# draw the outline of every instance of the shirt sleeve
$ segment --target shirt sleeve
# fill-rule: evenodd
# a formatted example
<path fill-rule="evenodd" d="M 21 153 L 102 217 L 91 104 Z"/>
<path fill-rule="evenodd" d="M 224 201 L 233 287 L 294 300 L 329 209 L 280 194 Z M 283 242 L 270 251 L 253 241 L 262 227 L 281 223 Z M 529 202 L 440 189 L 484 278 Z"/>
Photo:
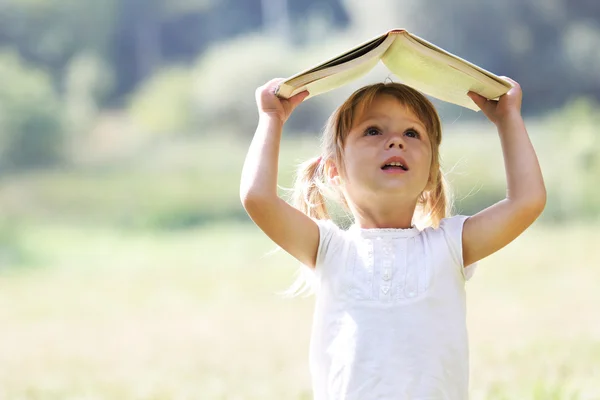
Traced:
<path fill-rule="evenodd" d="M 458 215 L 452 217 L 443 219 L 440 223 L 440 228 L 444 233 L 447 242 L 452 256 L 456 264 L 461 268 L 461 272 L 465 280 L 469 280 L 473 275 L 477 266 L 477 262 L 467 266 L 464 265 L 462 246 L 462 237 L 464 222 L 470 217 L 463 215 Z"/>
<path fill-rule="evenodd" d="M 343 231 L 331 220 L 315 220 L 319 228 L 319 241 L 316 260 L 315 272 L 319 274 L 331 267 L 337 257 L 343 249 L 344 240 L 343 239 Z"/>

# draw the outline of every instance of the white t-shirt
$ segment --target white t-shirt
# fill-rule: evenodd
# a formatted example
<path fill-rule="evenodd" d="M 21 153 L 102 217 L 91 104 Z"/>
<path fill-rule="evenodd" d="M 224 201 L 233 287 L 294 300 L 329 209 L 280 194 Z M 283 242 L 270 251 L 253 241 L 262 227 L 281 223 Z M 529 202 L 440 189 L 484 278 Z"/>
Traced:
<path fill-rule="evenodd" d="M 463 269 L 462 250 L 462 229 L 466 215 L 443 219 L 438 229 L 362 229 L 354 226 L 346 231 L 339 228 L 331 221 L 318 221 L 320 236 L 316 267 L 314 271 L 317 287 L 309 359 L 315 400 L 391 400 L 395 399 L 464 400 L 468 398 L 469 361 L 465 301 L 465 282 L 474 273 L 475 264 Z"/>

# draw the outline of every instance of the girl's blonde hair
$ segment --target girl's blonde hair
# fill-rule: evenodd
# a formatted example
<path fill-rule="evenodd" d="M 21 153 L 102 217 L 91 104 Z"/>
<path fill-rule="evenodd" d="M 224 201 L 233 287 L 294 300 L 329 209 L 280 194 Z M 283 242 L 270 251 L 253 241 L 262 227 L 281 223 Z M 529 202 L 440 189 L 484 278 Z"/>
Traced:
<path fill-rule="evenodd" d="M 445 178 L 441 170 L 439 149 L 442 137 L 440 118 L 433 104 L 421 93 L 403 84 L 392 82 L 387 82 L 366 86 L 356 91 L 330 116 L 324 129 L 321 141 L 321 156 L 309 160 L 301 164 L 297 172 L 292 198 L 294 206 L 313 219 L 331 219 L 325 202 L 326 198 L 335 199 L 349 213 L 348 205 L 343 195 L 338 189 L 327 184 L 327 169 L 332 163 L 342 172 L 345 141 L 357 116 L 365 112 L 376 98 L 381 95 L 392 96 L 414 113 L 425 126 L 431 145 L 432 158 L 427 186 L 418 199 L 412 223 L 421 229 L 429 226 L 437 227 L 442 219 L 450 214 L 451 202 Z M 286 293 L 295 295 L 310 275 L 298 279 Z"/>
<path fill-rule="evenodd" d="M 440 167 L 439 147 L 442 140 L 441 121 L 433 105 L 424 95 L 408 86 L 398 83 L 389 82 L 376 84 L 364 87 L 353 93 L 330 117 L 322 134 L 321 156 L 308 160 L 299 166 L 293 192 L 293 205 L 309 216 L 316 219 L 329 219 L 330 215 L 325 202 L 325 197 L 334 198 L 348 211 L 344 196 L 336 189 L 327 184 L 326 173 L 327 162 L 333 162 L 341 171 L 343 167 L 343 151 L 346 138 L 357 115 L 361 115 L 372 103 L 377 96 L 382 95 L 392 96 L 414 113 L 424 125 L 430 138 L 432 157 L 429 181 L 418 201 L 413 222 L 422 228 L 428 226 L 438 227 L 440 221 L 448 215 L 451 204 L 447 190 L 446 181 Z"/>

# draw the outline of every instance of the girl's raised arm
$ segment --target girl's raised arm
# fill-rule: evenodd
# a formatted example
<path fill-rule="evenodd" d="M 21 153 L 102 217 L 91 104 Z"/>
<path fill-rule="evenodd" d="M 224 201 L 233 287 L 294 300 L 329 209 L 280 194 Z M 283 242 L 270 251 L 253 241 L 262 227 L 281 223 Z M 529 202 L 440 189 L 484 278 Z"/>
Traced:
<path fill-rule="evenodd" d="M 243 167 L 240 188 L 240 195 L 243 206 L 254 222 L 278 245 L 304 264 L 310 267 L 315 267 L 319 238 L 319 230 L 317 224 L 309 217 L 279 197 L 277 191 L 278 161 L 281 137 L 283 125 L 293 111 L 307 96 L 308 92 L 299 93 L 288 100 L 280 99 L 273 93 L 282 79 L 274 79 L 256 90 L 256 98 L 259 114 L 258 126 L 252 141 Z"/>
<path fill-rule="evenodd" d="M 511 80 L 513 87 L 509 92 L 501 97 L 498 102 L 490 101 L 474 93 L 468 94 L 485 114 L 497 127 L 503 152 L 507 182 L 507 193 L 505 199 L 467 219 L 463 231 L 463 257 L 465 267 L 497 251 L 512 241 L 534 222 L 544 209 L 546 200 L 546 190 L 537 157 L 529 138 L 520 112 L 522 93 L 519 84 Z"/>

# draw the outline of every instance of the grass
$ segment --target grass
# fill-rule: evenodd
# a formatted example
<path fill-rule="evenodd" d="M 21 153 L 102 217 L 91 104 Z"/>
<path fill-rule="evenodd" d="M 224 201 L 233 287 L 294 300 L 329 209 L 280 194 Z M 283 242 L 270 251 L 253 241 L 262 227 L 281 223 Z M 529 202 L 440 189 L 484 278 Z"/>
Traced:
<path fill-rule="evenodd" d="M 27 268 L 7 264 L 0 275 L 0 399 L 309 399 L 308 347 L 313 299 L 282 300 L 274 294 L 291 283 L 296 264 L 283 252 L 265 256 L 274 247 L 254 226 L 241 224 L 214 225 L 173 233 L 117 231 L 113 229 L 37 224 L 21 230 L 20 245 L 34 263 Z M 552 227 L 537 225 L 502 251 L 481 262 L 478 271 L 468 285 L 468 319 L 471 347 L 471 399 L 600 399 L 600 320 L 598 316 L 600 269 L 600 234 L 597 226 Z"/>
<path fill-rule="evenodd" d="M 311 399 L 308 354 L 313 299 L 282 300 L 274 294 L 291 284 L 297 264 L 282 251 L 266 256 L 275 246 L 254 226 L 231 221 L 243 214 L 238 197 L 240 170 L 250 139 L 218 135 L 153 143 L 116 161 L 75 166 L 61 171 L 37 171 L 0 177 L 0 205 L 4 214 L 0 222 L 0 399 L 52 400 L 137 399 Z M 537 225 L 501 252 L 483 261 L 468 287 L 468 319 L 471 347 L 472 399 L 600 399 L 600 324 L 597 307 L 600 302 L 600 229 L 591 224 L 586 226 Z M 442 149 L 443 161 L 458 197 L 458 211 L 468 213 L 501 198 L 505 188 L 499 139 L 487 123 L 448 125 Z M 575 215 L 584 179 L 574 172 L 566 180 L 563 169 L 554 169 L 558 148 L 541 125 L 530 125 L 550 193 L 546 215 Z M 289 188 L 294 165 L 318 152 L 316 138 L 287 137 L 282 146 L 279 184 Z"/>
<path fill-rule="evenodd" d="M 138 149 L 128 159 L 110 163 L 68 167 L 52 170 L 35 170 L 9 175 L 0 175 L 0 208 L 3 212 L 1 216 L 20 221 L 57 221 L 77 224 L 106 225 L 137 229 L 176 229 L 209 224 L 226 218 L 239 220 L 245 217 L 239 198 L 239 188 L 242 166 L 251 138 L 241 138 L 223 133 L 218 138 L 198 136 L 160 141 Z M 287 187 L 291 185 L 295 165 L 316 153 L 317 140 L 313 137 L 297 137 L 288 141 L 282 146 L 280 184 Z"/>

